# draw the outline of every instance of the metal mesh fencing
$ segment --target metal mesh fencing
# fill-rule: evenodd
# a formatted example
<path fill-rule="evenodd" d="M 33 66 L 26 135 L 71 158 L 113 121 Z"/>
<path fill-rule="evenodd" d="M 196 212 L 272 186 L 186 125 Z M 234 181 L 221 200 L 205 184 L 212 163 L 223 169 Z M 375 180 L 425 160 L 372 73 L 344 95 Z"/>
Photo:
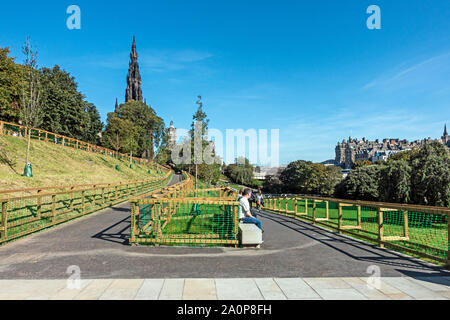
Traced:
<path fill-rule="evenodd" d="M 209 201 L 201 199 L 191 198 L 193 199 L 142 199 L 132 203 L 132 210 L 131 243 L 136 244 L 161 245 L 190 246 L 213 246 L 238 245 L 238 203 L 235 201 Z"/>
<path fill-rule="evenodd" d="M 104 208 L 126 201 L 130 196 L 134 196 L 162 188 L 170 181 L 173 173 L 169 173 L 163 178 L 156 178 L 146 181 L 103 186 L 94 188 L 47 193 L 38 193 L 35 195 L 0 199 L 0 230 L 1 232 L 0 243 L 4 243 L 81 216 L 98 211 Z"/>
<path fill-rule="evenodd" d="M 316 223 L 336 230 L 340 233 L 345 233 L 404 253 L 444 263 L 450 263 L 449 246 L 449 232 L 450 226 L 449 221 L 450 209 L 436 207 L 355 201 L 325 198 L 303 197 L 295 198 L 270 198 L 266 200 L 267 208 L 275 212 L 290 215 Z"/>

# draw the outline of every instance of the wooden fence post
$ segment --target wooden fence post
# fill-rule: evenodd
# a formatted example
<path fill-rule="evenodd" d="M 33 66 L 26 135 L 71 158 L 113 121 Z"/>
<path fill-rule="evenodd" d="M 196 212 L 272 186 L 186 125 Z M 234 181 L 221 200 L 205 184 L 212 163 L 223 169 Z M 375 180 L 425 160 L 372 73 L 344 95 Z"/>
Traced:
<path fill-rule="evenodd" d="M 55 223 L 56 221 L 56 195 L 52 195 L 52 223 Z"/>
<path fill-rule="evenodd" d="M 450 244 L 450 215 L 448 212 L 447 214 L 447 218 L 448 230 L 447 229 L 448 233 L 448 244 Z M 447 268 L 450 269 L 450 251 L 448 248 L 447 251 Z"/>
<path fill-rule="evenodd" d="M 37 207 L 36 216 L 39 220 L 41 217 L 41 202 L 42 200 L 40 195 L 38 194 L 43 190 L 37 190 L 37 195 L 38 193 L 37 200 Z"/>
<path fill-rule="evenodd" d="M 73 191 L 74 187 L 72 185 L 71 189 L 71 193 L 70 206 L 70 210 L 73 211 L 74 194 Z"/>
<path fill-rule="evenodd" d="M 81 211 L 83 215 L 85 212 L 85 192 L 84 189 L 81 193 Z"/>
<path fill-rule="evenodd" d="M 408 216 L 408 210 L 404 210 L 403 212 L 404 216 L 404 226 L 403 224 L 404 237 L 409 237 L 408 232 L 408 223 L 409 225 Z"/>
<path fill-rule="evenodd" d="M 288 199 L 286 196 L 285 201 L 285 214 L 288 214 Z"/>
<path fill-rule="evenodd" d="M 0 135 L 1 135 L 5 134 L 3 132 L 4 124 L 1 120 L 0 125 Z"/>
<path fill-rule="evenodd" d="M 316 200 L 313 200 L 313 223 L 316 223 Z"/>
<path fill-rule="evenodd" d="M 384 229 L 383 226 L 383 212 L 380 207 L 377 208 L 378 226 L 378 239 L 379 245 L 382 249 L 384 246 L 383 242 L 382 244 L 383 238 Z"/>
<path fill-rule="evenodd" d="M 297 206 L 298 206 L 297 202 L 297 198 L 294 198 L 294 215 L 297 215 Z"/>
<path fill-rule="evenodd" d="M 105 205 L 105 192 L 104 194 L 105 189 L 103 186 L 102 191 L 102 203 L 101 201 L 102 207 Z"/>
<path fill-rule="evenodd" d="M 95 187 L 97 187 L 95 184 L 93 187 L 93 205 L 95 208 L 96 204 L 97 188 Z"/>
<path fill-rule="evenodd" d="M 340 203 L 338 203 L 338 230 L 339 234 L 342 234 L 341 227 L 342 229 L 342 207 Z"/>
<path fill-rule="evenodd" d="M 357 224 L 360 228 L 361 226 L 361 207 L 359 204 L 357 207 Z"/>
<path fill-rule="evenodd" d="M 7 225 L 7 201 L 2 201 L 2 206 L 1 204 L 2 212 L 2 237 L 1 237 L 3 241 L 7 239 L 8 234 Z"/>

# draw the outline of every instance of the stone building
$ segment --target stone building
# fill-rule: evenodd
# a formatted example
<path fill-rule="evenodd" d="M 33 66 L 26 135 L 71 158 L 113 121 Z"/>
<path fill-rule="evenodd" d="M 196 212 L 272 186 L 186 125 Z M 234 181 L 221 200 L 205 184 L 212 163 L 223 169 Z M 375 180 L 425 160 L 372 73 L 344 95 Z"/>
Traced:
<path fill-rule="evenodd" d="M 171 150 L 172 150 L 175 145 L 176 147 L 177 141 L 177 136 L 176 129 L 174 126 L 174 125 L 173 121 L 170 122 L 170 126 L 168 129 L 168 149 Z"/>
<path fill-rule="evenodd" d="M 410 150 L 414 148 L 419 147 L 425 143 L 433 140 L 430 138 L 420 140 L 416 140 L 411 142 L 405 139 L 402 140 L 398 139 L 387 139 L 371 141 L 362 138 L 362 140 L 350 138 L 349 139 L 338 142 L 335 148 L 335 164 L 342 167 L 344 169 L 351 169 L 354 163 L 359 160 L 368 160 L 374 162 L 381 160 L 385 160 L 392 155 L 399 152 Z M 444 130 L 444 134 L 439 141 L 440 141 L 450 147 L 450 137 L 448 134 L 445 125 Z"/>

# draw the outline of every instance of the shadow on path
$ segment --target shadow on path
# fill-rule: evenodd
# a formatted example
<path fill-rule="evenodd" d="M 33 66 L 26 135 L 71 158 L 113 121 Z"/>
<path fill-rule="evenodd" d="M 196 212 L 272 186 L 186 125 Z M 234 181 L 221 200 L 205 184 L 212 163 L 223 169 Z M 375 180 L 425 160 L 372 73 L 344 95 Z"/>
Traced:
<path fill-rule="evenodd" d="M 450 276 L 450 272 L 438 266 L 399 253 L 391 250 L 380 248 L 373 244 L 368 243 L 326 230 L 307 222 L 291 217 L 262 211 L 257 215 L 274 222 L 312 239 L 345 255 L 358 261 L 371 262 L 375 264 L 380 264 L 398 267 L 397 271 L 406 274 L 412 274 L 416 277 L 424 273 L 404 270 L 402 268 L 414 269 L 428 271 L 426 275 Z M 366 256 L 356 255 L 350 250 L 344 250 L 345 246 L 350 246 L 351 248 L 358 249 L 369 254 Z M 431 269 L 434 273 L 428 273 Z M 312 235 L 313 233 L 319 236 Z"/>

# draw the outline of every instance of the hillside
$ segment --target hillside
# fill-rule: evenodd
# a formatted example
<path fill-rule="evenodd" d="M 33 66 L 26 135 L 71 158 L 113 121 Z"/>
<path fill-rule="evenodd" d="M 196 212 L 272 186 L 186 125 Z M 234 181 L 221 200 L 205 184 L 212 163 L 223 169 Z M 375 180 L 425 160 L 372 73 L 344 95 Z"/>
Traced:
<path fill-rule="evenodd" d="M 154 169 L 146 165 L 133 164 L 133 169 L 129 168 L 129 161 L 123 160 L 118 160 L 112 157 L 107 156 L 60 146 L 40 141 L 32 141 L 30 161 L 33 169 L 33 178 L 22 177 L 25 164 L 26 148 L 26 140 L 21 138 L 6 136 L 0 136 L 0 190 L 65 185 L 72 185 L 102 183 L 114 183 L 133 179 L 144 179 L 158 175 Z M 11 166 L 1 161 L 1 154 L 11 160 Z M 120 171 L 115 169 L 116 164 L 119 165 Z M 151 168 L 151 174 L 147 173 Z"/>

